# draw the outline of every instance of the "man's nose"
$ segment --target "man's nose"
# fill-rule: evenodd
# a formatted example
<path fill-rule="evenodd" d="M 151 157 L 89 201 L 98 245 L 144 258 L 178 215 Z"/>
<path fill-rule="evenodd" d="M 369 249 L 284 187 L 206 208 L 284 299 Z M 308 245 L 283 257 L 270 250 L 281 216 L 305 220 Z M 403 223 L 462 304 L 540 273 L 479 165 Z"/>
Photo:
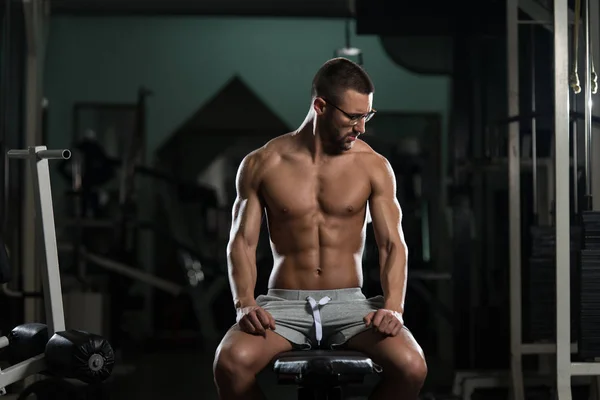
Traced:
<path fill-rule="evenodd" d="M 365 124 L 366 126 L 365 118 L 360 118 L 358 122 L 354 127 L 354 131 L 359 134 L 364 134 L 366 129 Z"/>

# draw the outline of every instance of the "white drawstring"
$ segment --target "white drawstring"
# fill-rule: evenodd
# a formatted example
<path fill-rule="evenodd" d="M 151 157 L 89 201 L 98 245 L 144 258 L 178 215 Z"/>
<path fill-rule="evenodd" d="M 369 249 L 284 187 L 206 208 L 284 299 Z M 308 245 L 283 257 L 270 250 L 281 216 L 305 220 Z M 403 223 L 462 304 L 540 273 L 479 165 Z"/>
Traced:
<path fill-rule="evenodd" d="M 322 324 L 319 306 L 322 306 L 328 303 L 331 299 L 330 297 L 326 296 L 320 299 L 318 302 L 313 298 L 309 296 L 306 299 L 311 306 L 314 321 L 315 325 L 315 330 L 317 343 L 319 346 L 322 338 Z"/>

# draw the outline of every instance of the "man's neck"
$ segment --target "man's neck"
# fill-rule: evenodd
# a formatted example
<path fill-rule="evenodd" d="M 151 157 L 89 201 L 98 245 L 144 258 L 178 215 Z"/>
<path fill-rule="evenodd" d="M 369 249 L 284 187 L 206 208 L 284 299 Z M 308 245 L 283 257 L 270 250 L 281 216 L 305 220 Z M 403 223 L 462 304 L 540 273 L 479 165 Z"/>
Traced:
<path fill-rule="evenodd" d="M 319 128 L 316 121 L 316 116 L 309 114 L 301 126 L 297 129 L 296 134 L 297 135 L 301 146 L 305 148 L 310 154 L 314 162 L 333 155 L 327 152 L 326 145 L 323 141 L 319 132 Z"/>

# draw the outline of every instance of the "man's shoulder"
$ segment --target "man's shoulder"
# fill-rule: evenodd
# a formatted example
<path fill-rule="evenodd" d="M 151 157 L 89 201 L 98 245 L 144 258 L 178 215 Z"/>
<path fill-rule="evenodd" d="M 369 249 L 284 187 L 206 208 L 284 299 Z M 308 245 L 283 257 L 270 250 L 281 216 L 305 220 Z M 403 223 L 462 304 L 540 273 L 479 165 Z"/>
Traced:
<path fill-rule="evenodd" d="M 265 143 L 264 145 L 252 151 L 245 156 L 242 162 L 243 166 L 255 172 L 260 170 L 264 172 L 265 168 L 275 163 L 279 160 L 284 149 L 287 148 L 290 141 L 291 134 L 287 133 L 274 138 Z"/>
<path fill-rule="evenodd" d="M 356 140 L 356 145 L 354 146 L 355 154 L 360 163 L 366 168 L 371 171 L 376 170 L 387 170 L 389 167 L 389 163 L 386 157 L 375 151 L 372 147 L 362 140 Z"/>

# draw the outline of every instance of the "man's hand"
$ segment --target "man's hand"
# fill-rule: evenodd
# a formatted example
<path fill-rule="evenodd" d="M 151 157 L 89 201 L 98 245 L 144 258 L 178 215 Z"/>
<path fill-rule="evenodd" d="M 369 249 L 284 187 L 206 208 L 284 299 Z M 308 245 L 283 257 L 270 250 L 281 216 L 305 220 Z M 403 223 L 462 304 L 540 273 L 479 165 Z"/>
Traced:
<path fill-rule="evenodd" d="M 380 309 L 370 313 L 363 319 L 367 327 L 372 327 L 375 331 L 387 336 L 397 336 L 400 332 L 404 324 L 402 314 L 397 312 L 385 309 Z"/>
<path fill-rule="evenodd" d="M 266 330 L 269 329 L 275 330 L 275 321 L 271 314 L 260 307 L 256 305 L 254 306 L 245 307 L 237 309 L 237 322 L 241 330 L 249 334 L 266 336 Z"/>

